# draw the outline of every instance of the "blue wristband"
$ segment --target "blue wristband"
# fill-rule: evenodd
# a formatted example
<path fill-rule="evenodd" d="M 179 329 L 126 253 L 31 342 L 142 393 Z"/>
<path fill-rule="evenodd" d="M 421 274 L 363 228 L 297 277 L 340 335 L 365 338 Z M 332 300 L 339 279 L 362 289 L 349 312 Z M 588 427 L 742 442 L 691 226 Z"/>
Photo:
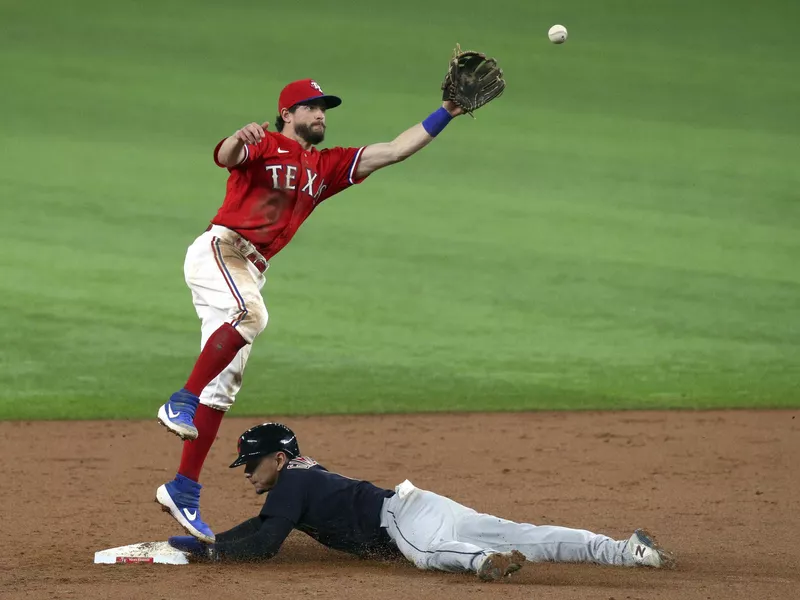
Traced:
<path fill-rule="evenodd" d="M 451 114 L 443 107 L 440 107 L 426 118 L 422 123 L 423 126 L 427 133 L 432 137 L 436 137 L 446 126 L 453 118 Z"/>

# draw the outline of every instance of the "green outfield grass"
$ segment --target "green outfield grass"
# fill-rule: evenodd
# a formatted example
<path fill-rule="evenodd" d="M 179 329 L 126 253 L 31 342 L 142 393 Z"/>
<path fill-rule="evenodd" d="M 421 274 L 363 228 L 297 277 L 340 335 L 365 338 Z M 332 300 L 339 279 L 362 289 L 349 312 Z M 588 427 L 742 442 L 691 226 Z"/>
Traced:
<path fill-rule="evenodd" d="M 283 8 L 290 22 L 276 28 L 280 12 L 267 2 L 51 2 L 0 7 L 2 198 L 0 418 L 154 417 L 157 406 L 184 382 L 199 350 L 199 327 L 182 276 L 184 250 L 205 227 L 222 200 L 226 173 L 213 165 L 210 152 L 218 140 L 248 121 L 273 119 L 278 91 L 289 80 L 311 76 L 346 102 L 328 115 L 329 145 L 356 145 L 389 139 L 436 108 L 447 60 L 455 42 L 495 54 L 507 73 L 508 90 L 496 103 L 452 124 L 430 148 L 322 205 L 270 267 L 265 293 L 272 321 L 255 346 L 234 415 L 375 411 L 800 406 L 800 46 L 800 8 L 787 0 L 623 1 L 572 0 L 468 2 L 308 2 Z M 545 33 L 554 22 L 567 25 L 571 39 L 561 47 L 549 44 Z"/>

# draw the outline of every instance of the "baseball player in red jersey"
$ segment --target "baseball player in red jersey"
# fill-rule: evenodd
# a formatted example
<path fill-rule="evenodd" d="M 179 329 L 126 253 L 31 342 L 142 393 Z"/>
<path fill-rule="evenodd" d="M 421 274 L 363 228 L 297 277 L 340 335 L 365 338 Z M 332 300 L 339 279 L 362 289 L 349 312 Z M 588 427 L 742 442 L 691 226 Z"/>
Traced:
<path fill-rule="evenodd" d="M 326 111 L 342 104 L 339 97 L 325 94 L 315 81 L 308 79 L 291 82 L 280 93 L 275 133 L 267 130 L 268 124 L 250 123 L 221 141 L 214 150 L 214 163 L 230 171 L 224 201 L 208 229 L 189 246 L 184 265 L 185 278 L 202 325 L 201 352 L 185 385 L 157 410 L 160 423 L 185 441 L 176 479 L 157 488 L 156 499 L 189 533 L 206 542 L 214 542 L 213 530 L 199 516 L 200 471 L 226 411 L 231 407 L 241 386 L 244 369 L 254 340 L 267 326 L 268 314 L 261 292 L 269 260 L 289 242 L 305 220 L 320 203 L 368 177 L 372 172 L 406 159 L 428 145 L 461 110 L 454 102 L 446 101 L 426 119 L 400 134 L 392 141 L 359 147 L 319 149 L 314 147 L 323 141 L 326 128 Z"/>

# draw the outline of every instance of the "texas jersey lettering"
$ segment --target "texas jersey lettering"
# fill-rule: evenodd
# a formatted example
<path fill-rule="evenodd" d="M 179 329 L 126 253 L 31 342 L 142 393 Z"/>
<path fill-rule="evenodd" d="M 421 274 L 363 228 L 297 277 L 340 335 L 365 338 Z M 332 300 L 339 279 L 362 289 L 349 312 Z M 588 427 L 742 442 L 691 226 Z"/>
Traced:
<path fill-rule="evenodd" d="M 282 249 L 292 238 L 301 225 L 322 201 L 363 180 L 355 180 L 355 173 L 363 148 L 348 148 L 336 147 L 319 151 L 315 147 L 305 150 L 299 143 L 276 132 L 267 131 L 264 138 L 258 145 L 245 145 L 245 158 L 240 164 L 230 168 L 224 202 L 212 222 L 235 231 L 254 244 L 260 253 L 268 260 Z M 217 156 L 222 140 L 214 150 L 214 161 L 220 166 Z"/>

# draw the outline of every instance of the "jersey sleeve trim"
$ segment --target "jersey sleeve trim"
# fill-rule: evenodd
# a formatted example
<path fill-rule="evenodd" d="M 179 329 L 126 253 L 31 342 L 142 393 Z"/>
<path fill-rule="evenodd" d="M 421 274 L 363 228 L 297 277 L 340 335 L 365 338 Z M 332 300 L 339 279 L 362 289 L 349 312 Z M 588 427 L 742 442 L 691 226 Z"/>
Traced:
<path fill-rule="evenodd" d="M 245 155 L 243 159 L 235 165 L 229 167 L 221 163 L 218 156 L 219 151 L 222 145 L 226 140 L 228 138 L 224 138 L 215 147 L 213 155 L 214 161 L 216 165 L 222 168 L 232 168 L 243 164 L 248 161 L 250 156 L 249 145 L 247 144 L 244 145 Z"/>
<path fill-rule="evenodd" d="M 365 178 L 356 179 L 355 177 L 358 165 L 360 161 L 361 156 L 365 147 L 361 146 L 363 147 L 359 148 L 353 159 L 350 167 L 348 173 L 348 182 L 353 185 L 363 182 Z"/>
<path fill-rule="evenodd" d="M 217 166 L 222 168 L 226 168 L 226 166 L 222 164 L 219 160 L 218 153 L 220 149 L 226 138 L 223 138 L 215 147 L 213 153 L 213 157 L 214 161 Z"/>

